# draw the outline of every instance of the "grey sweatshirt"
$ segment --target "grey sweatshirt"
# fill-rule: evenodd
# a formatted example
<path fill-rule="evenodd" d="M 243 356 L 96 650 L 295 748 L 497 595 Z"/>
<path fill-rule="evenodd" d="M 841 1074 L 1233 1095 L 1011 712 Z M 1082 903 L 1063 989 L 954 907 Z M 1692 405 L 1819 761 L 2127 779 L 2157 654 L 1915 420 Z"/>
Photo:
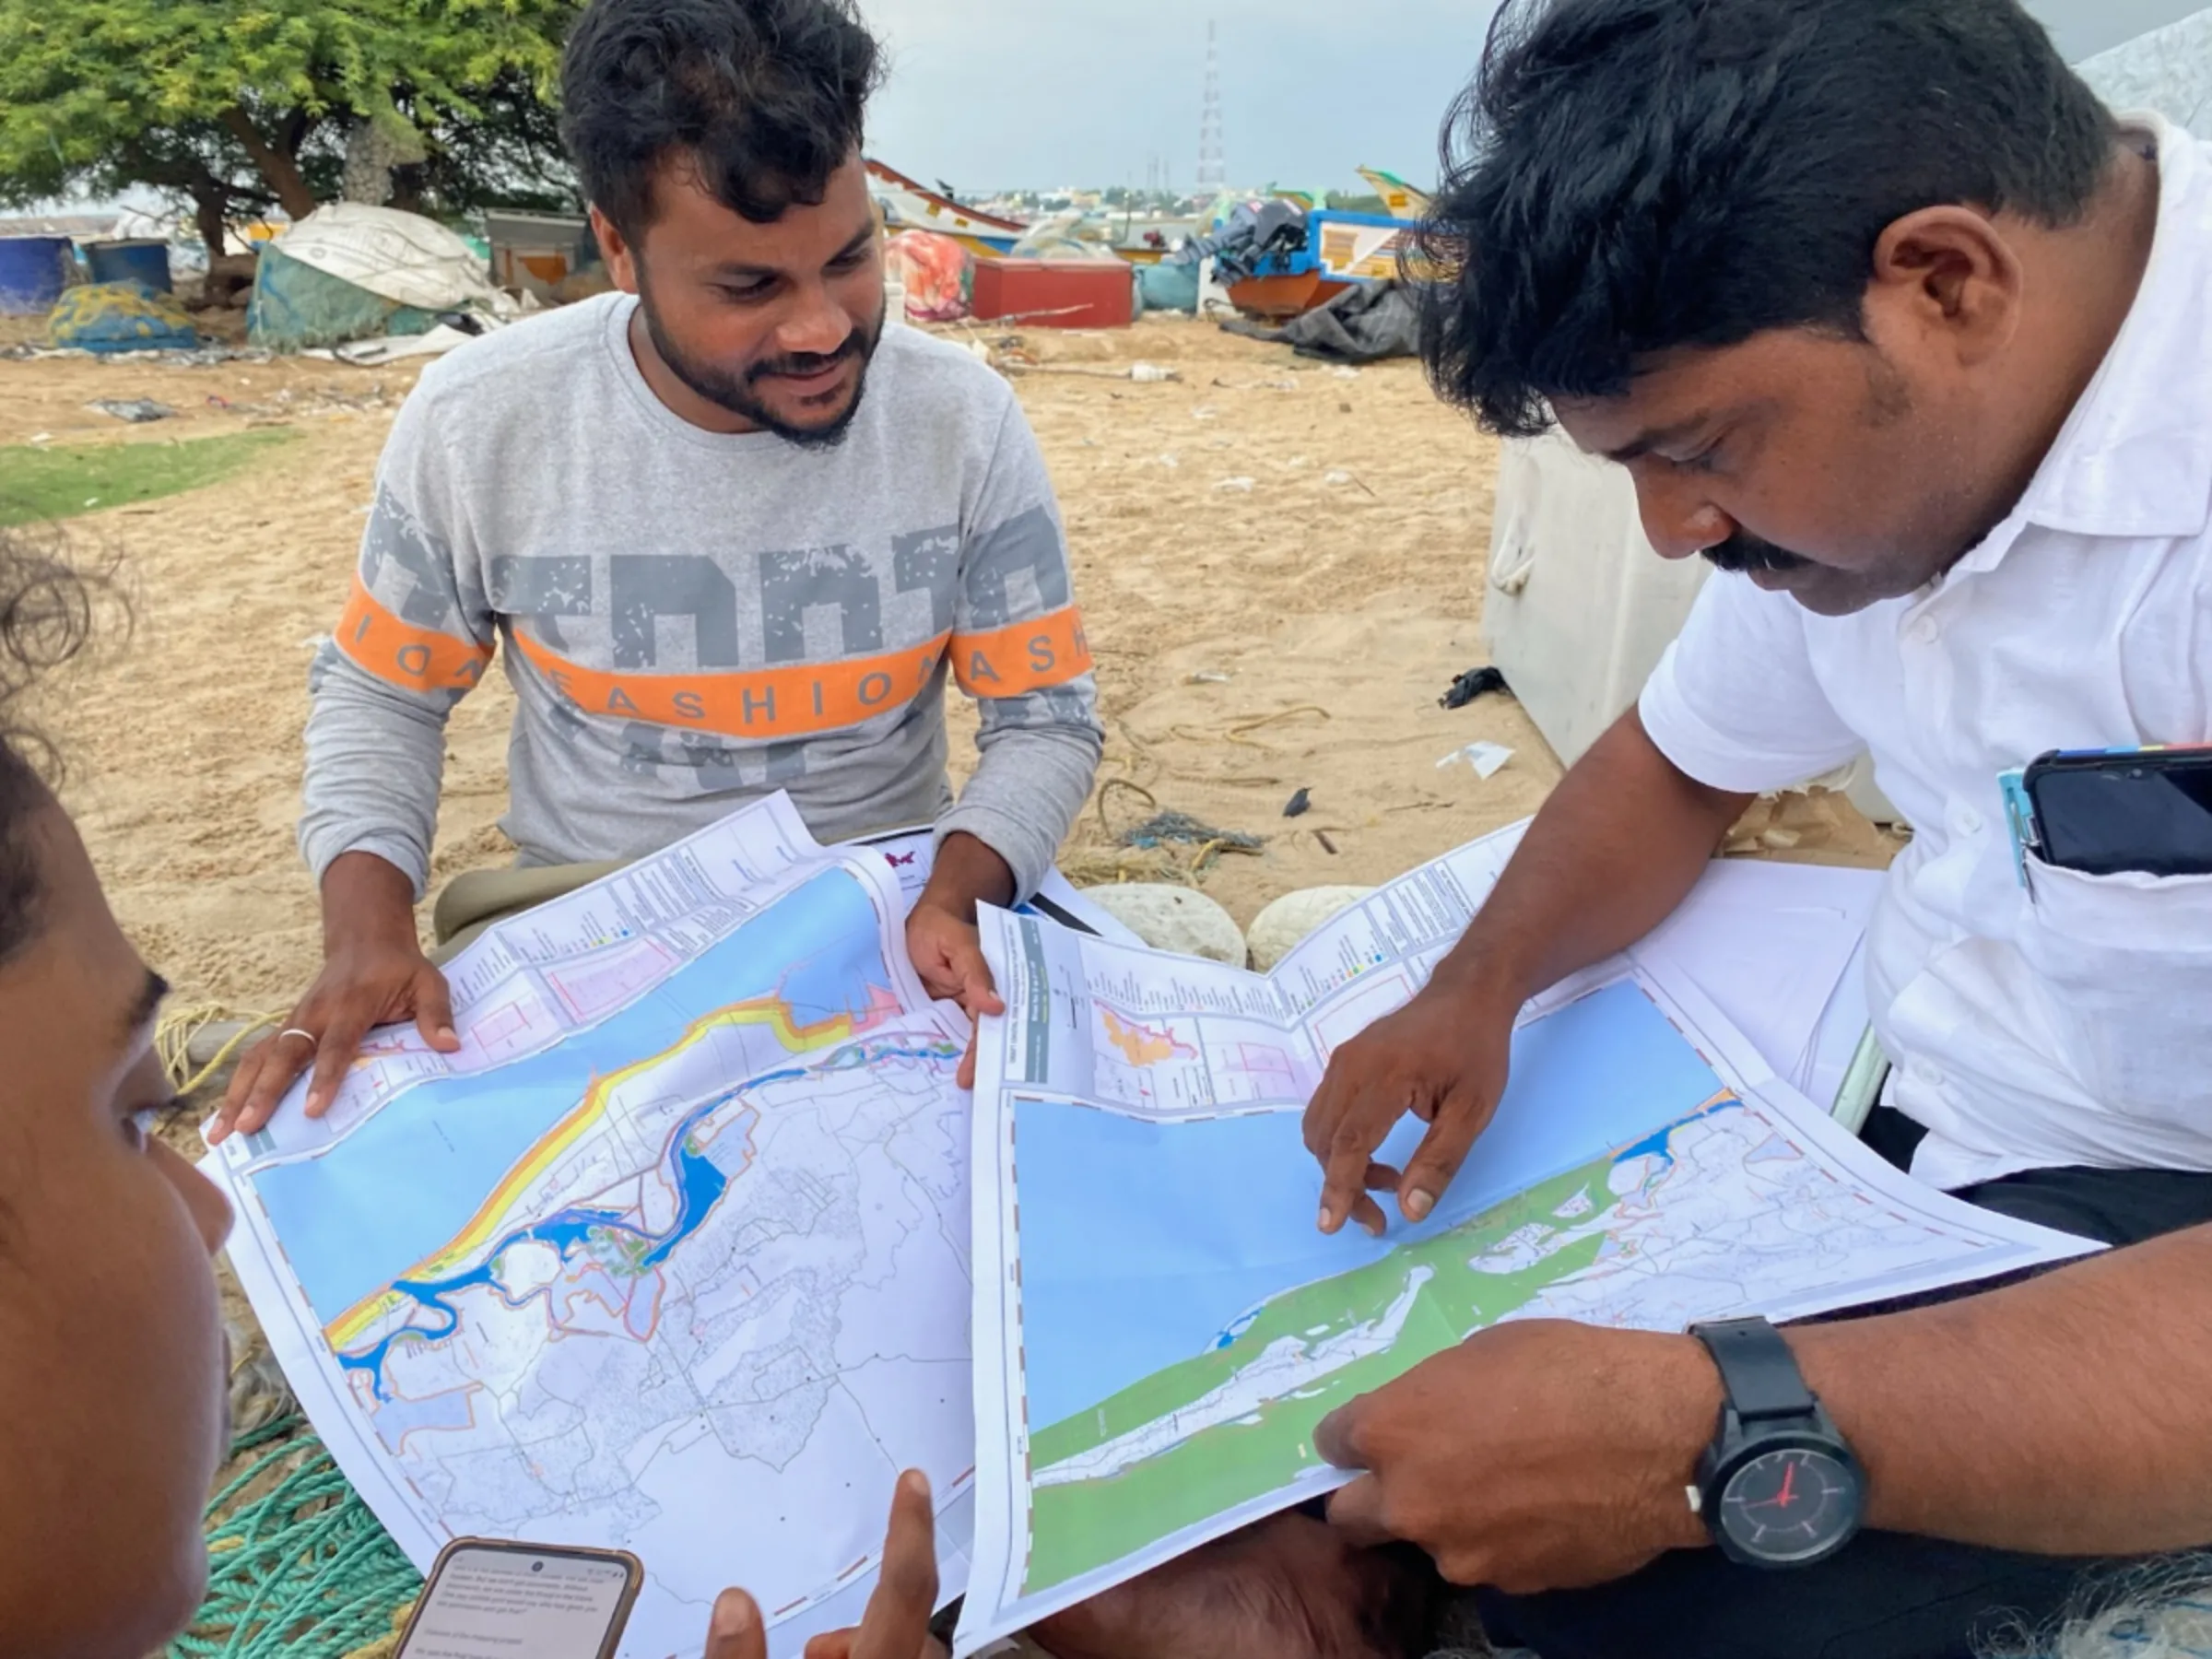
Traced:
<path fill-rule="evenodd" d="M 313 667 L 300 846 L 317 877 L 342 853 L 366 850 L 427 884 L 449 712 L 497 656 L 517 694 L 505 828 L 527 865 L 624 859 L 653 852 L 763 794 L 784 788 L 823 841 L 921 822 L 973 834 L 1007 859 L 1024 897 L 1035 889 L 1088 794 L 1103 741 L 1057 510 L 1035 440 L 1006 383 L 969 354 L 900 325 L 885 330 L 855 421 L 839 447 L 806 450 L 771 434 L 712 435 L 677 418 L 647 387 L 626 339 L 633 300 L 618 294 L 576 305 L 470 343 L 428 369 L 398 416 L 382 462 L 351 604 Z M 947 782 L 944 696 L 948 674 L 981 702 L 980 767 L 956 806 Z"/>

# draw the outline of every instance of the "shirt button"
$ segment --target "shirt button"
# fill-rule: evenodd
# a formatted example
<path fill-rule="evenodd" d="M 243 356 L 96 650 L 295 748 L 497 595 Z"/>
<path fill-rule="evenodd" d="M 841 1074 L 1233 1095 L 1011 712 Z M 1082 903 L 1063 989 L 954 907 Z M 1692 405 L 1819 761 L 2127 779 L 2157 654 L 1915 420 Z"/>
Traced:
<path fill-rule="evenodd" d="M 1933 617 L 1923 616 L 1912 625 L 1910 636 L 1915 642 L 1925 645 L 1935 643 L 1940 636 L 1940 625 Z"/>
<path fill-rule="evenodd" d="M 1907 1069 L 1912 1080 L 1929 1088 L 1941 1088 L 1946 1079 L 1946 1074 L 1940 1066 L 1924 1060 L 1914 1060 Z"/>
<path fill-rule="evenodd" d="M 1984 827 L 1984 821 L 1981 814 L 1971 807 L 1961 807 L 1955 814 L 1953 823 L 1956 832 L 1962 837 L 1971 837 L 1979 834 Z"/>

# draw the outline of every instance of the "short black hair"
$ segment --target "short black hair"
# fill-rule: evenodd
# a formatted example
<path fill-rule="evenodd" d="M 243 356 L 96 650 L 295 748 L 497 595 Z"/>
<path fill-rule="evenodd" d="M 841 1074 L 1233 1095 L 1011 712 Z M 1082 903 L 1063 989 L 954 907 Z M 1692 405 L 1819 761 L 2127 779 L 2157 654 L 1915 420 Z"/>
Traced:
<path fill-rule="evenodd" d="M 1423 288 L 1423 354 L 1437 391 L 1504 435 L 1531 436 L 1549 426 L 1548 398 L 1625 393 L 1637 359 L 1669 348 L 1729 347 L 1774 327 L 1811 328 L 1863 339 L 1863 302 L 1879 234 L 1905 214 L 1939 203 L 2015 211 L 2053 226 L 2076 222 L 2099 190 L 2116 135 L 2112 118 L 2016 0 L 1511 0 L 1494 21 L 1480 70 L 1444 124 L 1443 182 L 1418 242 L 1438 273 Z"/>
<path fill-rule="evenodd" d="M 45 885 L 31 827 L 39 813 L 53 803 L 47 781 L 59 770 L 53 746 L 18 712 L 23 697 L 48 672 L 75 657 L 91 636 L 96 595 L 106 584 L 104 577 L 78 571 L 53 549 L 21 535 L 0 531 L 0 965 L 15 957 L 41 934 Z"/>
<path fill-rule="evenodd" d="M 717 199 L 754 223 L 773 224 L 794 203 L 813 206 L 823 200 L 829 179 L 862 145 L 865 102 L 880 78 L 881 53 L 849 0 L 594 0 L 571 31 L 564 59 L 562 133 L 588 197 L 633 242 L 653 223 L 655 176 L 672 153 L 696 167 L 700 181 Z"/>

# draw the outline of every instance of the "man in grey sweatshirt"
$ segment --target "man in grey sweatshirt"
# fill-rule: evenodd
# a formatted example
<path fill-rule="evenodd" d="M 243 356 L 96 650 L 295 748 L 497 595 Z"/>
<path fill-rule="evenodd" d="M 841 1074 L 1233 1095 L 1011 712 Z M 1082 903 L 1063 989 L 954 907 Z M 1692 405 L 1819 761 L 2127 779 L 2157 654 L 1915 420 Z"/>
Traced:
<path fill-rule="evenodd" d="M 1007 386 L 963 350 L 886 322 L 879 241 L 858 147 L 877 51 L 844 0 L 596 0 L 572 33 L 564 73 L 565 126 L 619 291 L 466 345 L 428 371 L 399 415 L 383 458 L 351 602 L 315 665 L 300 843 L 323 890 L 326 966 L 276 1036 L 239 1067 L 216 1136 L 261 1126 L 292 1081 L 312 1066 L 308 1111 L 321 1111 L 372 1025 L 412 1018 L 433 1046 L 456 1047 L 446 982 L 419 947 L 412 912 L 428 882 L 448 713 L 496 659 L 516 691 L 506 831 L 557 889 L 566 870 L 646 854 L 767 792 L 785 789 L 821 841 L 934 821 L 938 858 L 907 929 L 910 952 L 928 988 L 977 1012 L 997 1007 L 974 927 L 977 902 L 1012 903 L 1033 892 L 1088 792 L 1103 739 L 1057 511 L 1037 445 Z M 981 765 L 956 804 L 946 772 L 947 677 L 982 704 Z"/>

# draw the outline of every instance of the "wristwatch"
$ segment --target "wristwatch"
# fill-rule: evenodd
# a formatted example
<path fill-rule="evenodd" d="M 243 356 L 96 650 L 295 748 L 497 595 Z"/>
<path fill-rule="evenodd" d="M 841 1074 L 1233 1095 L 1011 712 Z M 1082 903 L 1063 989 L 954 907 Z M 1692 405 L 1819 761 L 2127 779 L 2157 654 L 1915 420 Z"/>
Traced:
<path fill-rule="evenodd" d="M 1771 1569 L 1805 1567 L 1830 1558 L 1850 1541 L 1862 1524 L 1865 1487 L 1861 1467 L 1816 1395 L 1808 1390 L 1786 1340 L 1765 1318 L 1691 1325 L 1689 1333 L 1704 1344 L 1720 1372 L 1724 1396 L 1716 1437 L 1701 1455 L 1687 1498 L 1727 1558 L 1743 1564 Z"/>

